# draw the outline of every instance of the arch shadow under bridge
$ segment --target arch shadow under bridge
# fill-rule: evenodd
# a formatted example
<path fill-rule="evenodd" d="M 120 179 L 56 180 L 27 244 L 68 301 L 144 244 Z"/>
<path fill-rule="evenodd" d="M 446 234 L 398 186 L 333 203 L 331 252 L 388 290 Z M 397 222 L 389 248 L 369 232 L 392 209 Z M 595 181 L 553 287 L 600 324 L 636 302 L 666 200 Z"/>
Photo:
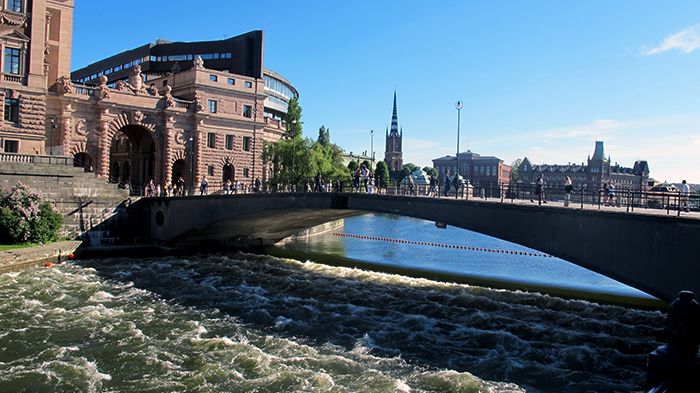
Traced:
<path fill-rule="evenodd" d="M 274 194 L 219 195 L 201 197 L 144 199 L 138 202 L 148 211 L 151 242 L 155 245 L 199 250 L 252 247 L 270 245 L 301 230 L 333 220 L 369 212 L 393 214 L 440 222 L 506 240 L 550 254 L 612 278 L 665 300 L 672 300 L 680 290 L 691 290 L 700 294 L 700 220 L 691 218 L 532 205 L 502 204 L 489 202 L 364 194 L 330 193 L 280 193 Z"/>

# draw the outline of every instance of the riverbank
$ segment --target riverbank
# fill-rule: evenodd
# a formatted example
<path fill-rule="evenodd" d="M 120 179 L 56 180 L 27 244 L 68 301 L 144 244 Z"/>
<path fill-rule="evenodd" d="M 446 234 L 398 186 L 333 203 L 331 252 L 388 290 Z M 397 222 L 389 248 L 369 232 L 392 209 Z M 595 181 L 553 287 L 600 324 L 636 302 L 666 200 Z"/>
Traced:
<path fill-rule="evenodd" d="M 49 244 L 37 245 L 29 247 L 19 247 L 0 251 L 0 273 L 24 270 L 29 268 L 43 265 L 47 263 L 59 263 L 68 259 L 69 255 L 75 252 L 82 242 L 78 240 L 68 240 L 55 242 Z"/>
<path fill-rule="evenodd" d="M 434 271 L 395 266 L 358 260 L 331 254 L 320 254 L 311 252 L 294 250 L 275 246 L 265 248 L 265 253 L 277 257 L 294 259 L 302 261 L 309 260 L 328 265 L 355 268 L 370 271 L 399 275 L 416 278 L 423 278 L 443 282 L 465 284 L 488 288 L 515 290 L 540 293 L 559 297 L 567 299 L 592 301 L 603 304 L 654 310 L 665 310 L 669 304 L 658 299 L 645 298 L 571 289 L 541 284 L 531 284 L 526 282 L 483 277 L 475 275 L 463 274 L 456 274 L 440 271 Z"/>

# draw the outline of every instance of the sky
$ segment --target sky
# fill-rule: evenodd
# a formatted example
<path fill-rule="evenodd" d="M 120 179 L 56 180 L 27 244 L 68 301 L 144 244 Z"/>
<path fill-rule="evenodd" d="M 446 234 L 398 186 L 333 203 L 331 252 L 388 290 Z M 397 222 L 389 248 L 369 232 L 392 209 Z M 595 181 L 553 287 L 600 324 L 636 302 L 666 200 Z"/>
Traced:
<path fill-rule="evenodd" d="M 72 70 L 109 56 L 162 38 L 179 42 L 222 39 L 258 29 L 265 31 L 265 66 L 285 76 L 299 91 L 305 137 L 317 138 L 320 125 L 330 128 L 331 140 L 349 152 L 370 151 L 373 142 L 369 130 L 374 130 L 373 147 L 377 157 L 384 157 L 384 134 L 390 123 L 394 90 L 397 95 L 399 125 L 403 130 L 403 161 L 432 167 L 432 159 L 457 152 L 458 114 L 454 104 L 460 99 L 464 104 L 460 112 L 460 151 L 471 150 L 482 155 L 496 156 L 508 163 L 527 156 L 534 163 L 583 163 L 593 152 L 595 141 L 602 140 L 613 163 L 631 167 L 635 160 L 648 160 L 652 177 L 659 181 L 700 183 L 700 2 L 635 0 L 541 1 L 390 1 L 249 1 L 119 0 L 118 11 L 98 0 L 75 0 Z"/>

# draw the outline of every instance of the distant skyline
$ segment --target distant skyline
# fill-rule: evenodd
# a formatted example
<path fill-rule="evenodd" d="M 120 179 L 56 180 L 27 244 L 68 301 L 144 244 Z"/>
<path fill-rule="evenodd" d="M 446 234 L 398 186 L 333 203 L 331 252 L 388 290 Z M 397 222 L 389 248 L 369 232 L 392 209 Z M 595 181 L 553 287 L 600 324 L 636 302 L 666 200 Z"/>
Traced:
<path fill-rule="evenodd" d="M 651 176 L 660 181 L 700 183 L 700 7 L 700 1 L 540 1 L 536 2 L 438 1 L 381 1 L 327 2 L 313 1 L 249 3 L 212 1 L 152 0 L 147 6 L 132 0 L 119 1 L 119 13 L 106 13 L 104 2 L 75 0 L 72 70 L 160 38 L 187 41 L 221 39 L 257 29 L 265 31 L 265 66 L 285 76 L 300 92 L 305 137 L 316 138 L 320 125 L 330 128 L 332 141 L 354 154 L 370 149 L 370 130 L 374 129 L 374 148 L 377 159 L 384 156 L 384 132 L 390 125 L 393 94 L 396 88 L 399 123 L 403 130 L 404 162 L 432 166 L 431 159 L 456 152 L 457 100 L 463 100 L 460 147 L 510 162 L 526 156 L 534 163 L 581 163 L 593 152 L 595 140 L 603 140 L 613 163 L 631 167 L 638 158 L 650 162 Z"/>

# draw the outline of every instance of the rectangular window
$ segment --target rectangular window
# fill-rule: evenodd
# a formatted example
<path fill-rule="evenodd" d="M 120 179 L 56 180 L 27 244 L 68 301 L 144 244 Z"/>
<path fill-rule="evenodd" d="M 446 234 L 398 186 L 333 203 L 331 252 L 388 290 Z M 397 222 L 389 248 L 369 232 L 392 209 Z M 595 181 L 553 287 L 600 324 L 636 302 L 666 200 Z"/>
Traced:
<path fill-rule="evenodd" d="M 218 76 L 213 74 L 210 74 L 209 78 L 211 82 L 212 81 L 217 82 L 218 80 Z"/>
<path fill-rule="evenodd" d="M 162 82 L 162 86 L 164 87 L 168 85 L 168 81 L 167 80 L 163 80 Z"/>
<path fill-rule="evenodd" d="M 19 141 L 15 140 L 5 140 L 4 143 L 4 152 L 7 153 L 18 153 L 19 151 Z"/>
<path fill-rule="evenodd" d="M 6 98 L 4 106 L 4 120 L 17 124 L 19 120 L 19 99 Z"/>
<path fill-rule="evenodd" d="M 243 137 L 243 150 L 246 151 L 250 151 L 251 147 L 251 137 L 245 136 L 247 137 Z"/>
<path fill-rule="evenodd" d="M 213 165 L 209 165 L 207 171 L 208 175 L 210 176 L 214 176 L 214 167 Z"/>
<path fill-rule="evenodd" d="M 234 140 L 234 136 L 232 135 L 226 135 L 226 143 L 225 141 L 226 149 L 229 150 L 233 150 Z"/>
<path fill-rule="evenodd" d="M 235 79 L 233 78 L 228 78 L 227 81 L 228 85 L 235 85 Z"/>
<path fill-rule="evenodd" d="M 243 116 L 249 118 L 253 117 L 252 116 L 252 106 L 248 105 L 244 105 L 243 108 Z"/>
<path fill-rule="evenodd" d="M 14 12 L 21 13 L 22 11 L 22 4 L 23 0 L 8 0 L 7 3 L 8 4 L 7 8 L 12 11 Z"/>
<path fill-rule="evenodd" d="M 218 102 L 215 100 L 209 99 L 208 102 L 209 112 L 212 113 L 217 113 L 218 109 Z"/>
<path fill-rule="evenodd" d="M 245 167 L 244 169 L 243 167 L 243 177 L 249 177 L 249 168 Z"/>
<path fill-rule="evenodd" d="M 216 137 L 215 133 L 208 133 L 207 136 L 207 147 L 210 148 L 215 148 L 216 146 Z"/>
<path fill-rule="evenodd" d="M 14 75 L 20 74 L 20 50 L 16 48 L 5 47 L 4 68 L 4 73 L 9 74 L 16 74 Z"/>
<path fill-rule="evenodd" d="M 252 82 L 248 81 L 245 82 L 245 87 L 248 88 L 252 88 Z"/>

